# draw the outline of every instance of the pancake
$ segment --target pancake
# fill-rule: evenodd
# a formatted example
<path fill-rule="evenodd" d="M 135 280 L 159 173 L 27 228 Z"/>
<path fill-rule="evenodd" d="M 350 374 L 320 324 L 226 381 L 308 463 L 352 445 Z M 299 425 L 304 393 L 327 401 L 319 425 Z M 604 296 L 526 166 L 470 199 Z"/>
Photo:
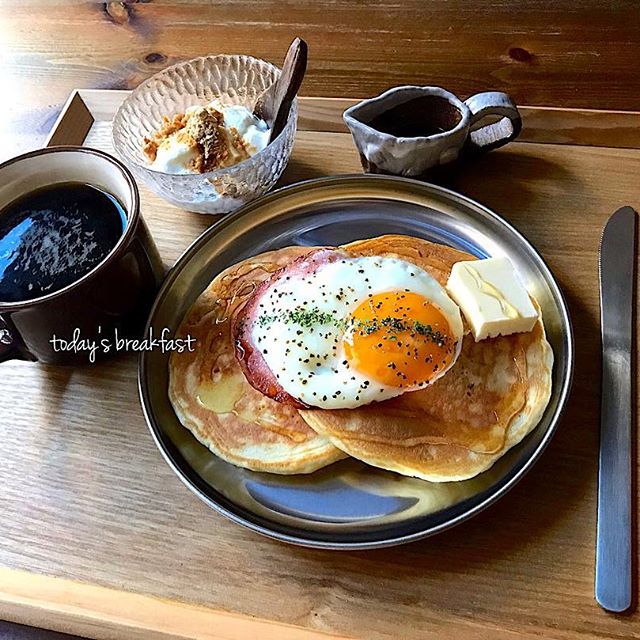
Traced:
<path fill-rule="evenodd" d="M 230 326 L 233 313 L 270 274 L 310 250 L 302 247 L 292 247 L 257 256 L 234 265 L 217 276 L 195 302 L 185 317 L 177 333 L 178 338 L 190 335 L 197 341 L 194 352 L 172 353 L 169 362 L 169 397 L 178 419 L 204 445 L 221 458 L 235 465 L 258 471 L 282 474 L 309 473 L 342 458 L 346 455 L 308 426 L 293 407 L 274 401 L 257 391 L 246 381 L 236 360 Z"/>
<path fill-rule="evenodd" d="M 509 449 L 522 440 L 539 422 L 551 395 L 553 355 L 545 336 L 543 323 L 540 319 L 532 332 L 499 337 L 476 343 L 467 330 L 459 359 L 447 374 L 430 386 L 389 400 L 352 409 L 334 410 L 309 409 L 299 412 L 308 424 L 348 454 L 372 465 L 435 482 L 462 480 L 472 477 L 488 468 Z M 468 254 L 445 246 L 405 236 L 385 236 L 346 245 L 345 249 L 355 255 L 393 256 L 412 262 L 428 272 L 444 286 L 455 261 L 474 259 Z"/>

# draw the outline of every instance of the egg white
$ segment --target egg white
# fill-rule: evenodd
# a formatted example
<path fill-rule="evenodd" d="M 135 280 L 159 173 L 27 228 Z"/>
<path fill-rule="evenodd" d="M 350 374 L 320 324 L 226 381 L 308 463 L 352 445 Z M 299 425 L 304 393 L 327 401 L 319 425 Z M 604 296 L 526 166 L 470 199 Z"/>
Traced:
<path fill-rule="evenodd" d="M 363 301 L 375 294 L 396 291 L 410 291 L 425 297 L 440 309 L 449 324 L 450 334 L 456 345 L 451 363 L 442 369 L 431 382 L 445 374 L 458 357 L 462 343 L 463 327 L 459 308 L 447 294 L 445 290 L 430 274 L 410 263 L 399 259 L 384 257 L 345 258 L 320 265 L 315 272 L 298 277 L 282 278 L 266 290 L 258 304 L 259 311 L 251 329 L 252 343 L 262 354 L 265 361 L 284 390 L 295 398 L 308 405 L 328 409 L 351 408 L 390 398 L 421 387 L 425 384 L 400 388 L 386 385 L 358 372 L 347 364 L 343 344 L 347 329 L 329 322 L 308 327 L 287 320 L 288 312 L 298 309 L 310 310 L 314 309 L 340 320 L 346 320 Z"/>

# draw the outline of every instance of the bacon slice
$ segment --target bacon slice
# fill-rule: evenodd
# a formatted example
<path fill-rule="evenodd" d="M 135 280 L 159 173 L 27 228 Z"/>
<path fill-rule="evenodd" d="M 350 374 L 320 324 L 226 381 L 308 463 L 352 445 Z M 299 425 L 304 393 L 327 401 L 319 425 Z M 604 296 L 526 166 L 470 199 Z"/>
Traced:
<path fill-rule="evenodd" d="M 237 310 L 233 320 L 232 333 L 235 343 L 236 357 L 247 380 L 253 387 L 265 395 L 279 402 L 301 409 L 309 408 L 308 406 L 292 396 L 284 390 L 267 364 L 260 350 L 252 343 L 252 328 L 259 314 L 259 304 L 272 288 L 283 278 L 301 279 L 316 270 L 320 265 L 333 262 L 346 256 L 346 252 L 334 249 L 319 248 L 301 256 L 288 265 L 275 272 L 258 286 L 242 307 Z M 260 312 L 265 313 L 264 307 Z"/>

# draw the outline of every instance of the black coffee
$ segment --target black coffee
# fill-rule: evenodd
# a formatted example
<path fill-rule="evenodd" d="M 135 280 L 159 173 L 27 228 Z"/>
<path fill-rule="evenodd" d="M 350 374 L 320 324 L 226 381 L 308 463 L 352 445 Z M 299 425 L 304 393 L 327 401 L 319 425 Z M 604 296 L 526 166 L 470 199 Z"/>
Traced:
<path fill-rule="evenodd" d="M 88 184 L 70 182 L 57 184 L 36 190 L 16 200 L 0 211 L 0 301 L 11 302 L 33 299 L 61 289 L 85 275 L 106 257 L 122 235 L 126 225 L 126 215 L 122 206 L 114 196 Z"/>
<path fill-rule="evenodd" d="M 432 95 L 424 95 L 395 106 L 373 118 L 368 124 L 378 131 L 398 137 L 426 137 L 453 129 L 461 119 L 461 115 L 457 108 L 446 99 L 440 96 Z"/>

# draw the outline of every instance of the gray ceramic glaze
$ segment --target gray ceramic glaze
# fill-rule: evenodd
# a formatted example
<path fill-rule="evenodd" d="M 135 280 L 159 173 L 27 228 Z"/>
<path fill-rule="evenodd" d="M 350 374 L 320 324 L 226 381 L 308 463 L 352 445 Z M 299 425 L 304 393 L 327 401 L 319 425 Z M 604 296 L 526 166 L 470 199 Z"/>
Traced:
<path fill-rule="evenodd" d="M 487 92 L 476 94 L 463 102 L 450 92 L 438 87 L 400 86 L 389 90 L 377 97 L 362 101 L 346 110 L 343 117 L 351 132 L 365 171 L 406 176 L 420 176 L 432 168 L 455 161 L 462 155 L 487 151 L 503 145 L 516 138 L 521 129 L 521 118 L 516 106 L 507 94 L 500 92 Z M 425 96 L 438 96 L 454 108 L 458 115 L 457 122 L 447 130 L 433 135 L 410 137 L 395 136 L 377 129 L 370 125 L 375 118 L 398 106 Z"/>

